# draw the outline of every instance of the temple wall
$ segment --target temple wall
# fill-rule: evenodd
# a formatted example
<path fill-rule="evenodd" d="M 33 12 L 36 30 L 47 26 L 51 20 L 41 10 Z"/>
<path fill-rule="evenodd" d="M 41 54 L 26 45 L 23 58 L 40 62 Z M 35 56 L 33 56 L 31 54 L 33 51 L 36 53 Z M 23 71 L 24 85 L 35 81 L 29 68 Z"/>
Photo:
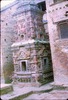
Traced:
<path fill-rule="evenodd" d="M 45 32 L 46 30 L 48 34 L 47 23 L 44 23 L 43 25 L 42 21 L 43 17 L 42 14 L 38 15 L 37 11 L 36 13 L 34 12 L 35 13 L 31 12 L 32 13 L 28 12 L 26 15 L 26 12 L 23 16 L 23 14 L 21 15 L 17 15 L 19 16 L 14 17 L 14 12 L 15 14 L 18 4 L 19 3 L 13 3 L 15 4 L 11 4 L 3 9 L 2 8 L 1 15 L 1 65 L 2 71 L 4 74 L 5 82 L 8 83 L 11 81 L 11 77 L 13 72 L 15 68 L 15 65 L 19 67 L 18 65 L 18 61 L 16 64 L 14 60 L 14 63 L 13 64 L 14 56 L 12 55 L 13 49 L 12 50 L 11 46 L 13 43 L 21 41 L 23 39 L 25 40 L 26 37 L 26 40 L 29 40 L 29 38 L 36 39 L 45 40 L 46 35 Z M 31 58 L 32 56 L 33 58 L 33 60 L 37 57 L 33 57 L 33 53 L 34 52 L 36 52 L 34 47 L 34 50 L 30 52 L 32 52 L 31 56 L 32 54 Z M 29 56 L 29 49 L 25 57 L 28 59 L 27 56 Z M 31 68 L 30 70 L 33 70 L 33 63 L 30 68 Z M 20 53 L 15 51 L 15 53 L 18 53 L 14 55 L 18 56 L 16 55 L 20 56 L 17 54 Z M 39 64 L 35 66 L 39 66 L 41 63 L 42 62 L 38 63 Z M 37 3 L 41 1 L 43 1 L 45 0 L 41 0 L 36 2 Z M 37 51 L 37 53 L 39 49 L 37 47 Z M 21 52 L 25 51 L 27 51 L 22 48 L 24 50 Z M 42 44 L 38 45 L 40 46 L 41 45 L 42 47 Z M 28 48 L 27 46 L 24 48 Z M 39 60 L 40 60 L 39 56 L 37 59 L 39 58 Z M 30 60 L 28 61 L 30 62 L 32 59 Z M 51 49 L 49 49 L 48 52 L 50 52 L 49 50 Z M 52 58 L 48 59 L 51 61 L 50 59 Z M 28 21 L 31 20 L 30 22 Z M 40 24 L 39 22 L 40 19 Z M 40 28 L 41 25 L 41 30 Z M 26 22 L 27 20 L 27 24 Z M 45 26 L 45 30 L 44 28 Z M 43 33 L 42 31 L 43 29 Z M 44 48 L 46 48 L 45 46 Z M 27 69 L 29 70 L 29 68 Z M 25 19 L 22 19 L 23 18 Z M 26 34 L 27 33 L 29 34 Z M 38 33 L 40 34 L 37 34 Z M 48 44 L 49 46 L 49 43 Z M 51 58 L 51 55 L 50 56 Z"/>
<path fill-rule="evenodd" d="M 7 83 L 11 81 L 11 76 L 13 69 L 14 71 L 13 64 L 12 53 L 11 46 L 14 41 L 15 41 L 14 36 L 16 33 L 14 30 L 14 27 L 15 21 L 14 21 L 12 16 L 14 12 L 16 9 L 16 5 L 15 5 L 11 7 L 10 6 L 7 10 L 6 8 L 4 12 L 3 10 L 1 13 L 1 67 L 2 71 L 4 74 L 5 82 L 7 82 Z"/>
<path fill-rule="evenodd" d="M 23 3 L 23 1 L 19 2 L 16 12 L 14 14 L 14 19 L 18 20 L 17 21 L 16 25 L 17 29 L 17 40 L 12 45 L 13 52 L 14 66 L 14 72 L 19 83 L 21 81 L 22 84 L 22 81 L 26 82 L 28 75 L 27 78 L 25 74 L 31 73 L 30 77 L 33 77 L 31 78 L 30 79 L 33 85 L 33 81 L 37 86 L 38 82 L 40 84 L 44 82 L 42 81 L 47 80 L 49 79 L 46 79 L 51 77 L 53 80 L 52 65 L 48 65 L 51 63 L 51 58 L 49 45 L 48 36 L 45 32 L 44 25 L 42 21 L 43 15 L 44 14 L 43 11 L 38 8 L 37 5 L 36 6 L 33 2 L 27 3 Z M 49 73 L 46 73 L 47 72 Z M 44 78 L 45 76 L 45 79 Z"/>
<path fill-rule="evenodd" d="M 51 46 L 52 62 L 53 62 L 54 82 L 55 82 L 55 84 L 61 84 L 62 85 L 62 84 L 68 84 L 68 81 L 67 80 L 68 80 L 68 35 L 65 37 L 66 34 L 65 35 L 63 35 L 63 32 L 65 32 L 65 33 L 68 32 L 68 30 L 65 28 L 65 25 L 66 25 L 66 27 L 68 26 L 68 13 L 67 13 L 68 12 L 68 6 L 66 6 L 68 2 L 68 1 L 63 1 L 61 2 L 60 0 L 58 0 L 58 2 L 56 3 L 53 2 L 53 0 L 50 1 L 49 0 L 46 0 L 46 5 L 47 5 L 47 20 L 48 20 L 48 28 L 49 28 L 50 47 Z M 65 28 L 63 31 L 63 28 Z M 64 30 L 67 30 L 67 31 L 64 31 Z M 64 26 L 62 27 L 62 25 Z M 59 1 L 60 1 L 60 4 Z M 61 26 L 61 27 L 60 26 Z M 62 28 L 62 29 L 61 28 Z"/>

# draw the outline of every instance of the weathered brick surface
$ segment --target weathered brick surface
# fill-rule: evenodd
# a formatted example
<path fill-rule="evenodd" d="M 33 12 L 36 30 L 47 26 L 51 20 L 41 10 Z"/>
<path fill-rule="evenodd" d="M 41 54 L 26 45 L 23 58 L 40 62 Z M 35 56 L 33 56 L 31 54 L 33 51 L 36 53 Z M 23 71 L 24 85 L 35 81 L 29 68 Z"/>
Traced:
<path fill-rule="evenodd" d="M 1 42 L 1 47 L 2 53 L 1 55 L 2 61 L 1 65 L 4 73 L 5 82 L 7 82 L 11 80 L 11 78 L 13 71 L 19 72 L 17 71 L 22 71 L 21 64 L 22 61 L 26 61 L 27 63 L 27 71 L 34 71 L 38 73 L 33 74 L 34 76 L 32 77 L 37 78 L 32 80 L 33 81 L 34 81 L 38 80 L 38 76 L 41 76 L 40 71 L 43 73 L 44 72 L 43 78 L 45 76 L 46 78 L 52 76 L 51 73 L 46 74 L 51 70 L 52 73 L 51 61 L 51 57 L 50 52 L 49 43 L 44 42 L 47 40 L 48 40 L 48 35 L 46 38 L 46 33 L 48 33 L 47 26 L 47 22 L 44 30 L 44 24 L 42 22 L 43 14 L 44 13 L 35 6 L 31 4 L 30 6 L 30 4 L 24 7 L 23 8 L 22 2 L 24 1 L 20 1 L 19 3 L 7 8 L 8 9 L 3 10 L 1 14 L 1 35 L 2 33 Z M 41 64 L 44 63 L 43 58 L 47 58 L 48 59 L 47 66 L 43 67 L 45 65 Z M 35 41 L 33 42 L 31 44 L 31 41 Z M 51 76 L 46 76 L 49 74 Z M 45 30 L 47 31 L 45 34 Z M 13 51 L 13 55 L 12 57 L 12 53 Z M 12 43 L 13 45 L 11 48 Z M 30 41 L 29 42 L 29 43 L 26 42 Z M 25 11 L 28 10 L 30 11 Z M 26 45 L 21 45 L 24 44 Z M 40 2 L 39 0 L 38 2 Z"/>
<path fill-rule="evenodd" d="M 43 79 L 43 72 L 51 67 L 51 65 L 50 67 L 47 63 L 47 69 L 45 65 L 45 69 L 44 67 L 44 59 L 46 58 L 50 59 L 50 55 L 48 58 L 48 56 L 50 52 L 48 51 L 50 51 L 49 44 L 46 40 L 48 39 L 45 34 L 44 26 L 42 22 L 43 12 L 40 10 L 39 9 L 36 5 L 32 5 L 32 3 L 28 4 L 30 3 L 26 4 L 26 3 L 23 4 L 22 2 L 22 5 L 20 1 L 19 4 L 17 8 L 17 10 L 14 14 L 14 17 L 17 21 L 16 28 L 17 26 L 17 38 L 16 42 L 12 45 L 13 50 L 13 54 L 14 62 L 15 73 L 18 72 L 22 71 L 22 74 L 23 74 L 24 70 L 22 70 L 22 62 L 25 62 L 26 64 L 26 68 L 25 72 L 27 73 L 28 71 L 31 72 L 31 81 L 33 82 L 37 82 L 43 80 L 42 77 Z M 48 63 L 50 64 L 50 60 Z M 23 76 L 20 78 L 22 79 Z M 51 70 L 52 72 L 52 69 Z"/>
<path fill-rule="evenodd" d="M 68 17 L 68 16 L 65 16 L 66 12 L 67 10 L 68 12 L 68 7 L 66 6 L 68 3 L 68 1 L 64 1 L 60 3 L 55 4 L 52 2 L 53 0 L 50 1 L 50 2 L 47 0 L 46 0 L 47 8 L 47 18 L 48 20 L 49 34 L 51 48 L 52 58 L 53 66 L 54 76 L 54 80 L 56 84 L 68 84 L 68 52 L 65 52 L 68 50 L 67 46 L 68 48 L 68 39 L 67 39 L 68 37 L 65 39 L 60 38 L 60 34 L 62 33 L 59 32 L 58 23 L 62 22 L 60 23 L 63 23 L 65 20 L 67 23 Z"/>
<path fill-rule="evenodd" d="M 13 28 L 15 28 L 13 26 L 15 22 L 14 21 L 12 15 L 16 9 L 16 5 L 14 6 L 13 6 L 9 8 L 2 12 L 1 13 L 1 66 L 3 70 L 5 79 L 5 82 L 9 83 L 7 82 L 11 80 L 11 76 L 13 69 L 13 62 L 12 55 L 11 46 L 14 41 L 14 38 L 13 38 L 15 34 L 15 32 Z"/>

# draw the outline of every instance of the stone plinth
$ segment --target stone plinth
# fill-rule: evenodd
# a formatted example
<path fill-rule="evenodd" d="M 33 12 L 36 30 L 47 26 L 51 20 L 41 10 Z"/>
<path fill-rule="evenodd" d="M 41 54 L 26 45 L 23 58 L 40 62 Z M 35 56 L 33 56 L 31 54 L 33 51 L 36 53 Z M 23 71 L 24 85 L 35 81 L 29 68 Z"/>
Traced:
<path fill-rule="evenodd" d="M 18 83 L 22 84 L 23 87 L 25 82 L 25 85 L 26 83 L 28 87 L 28 85 L 29 81 L 31 85 L 34 86 L 40 86 L 42 84 L 44 83 L 42 82 L 47 83 L 49 79 L 50 82 L 50 79 L 48 78 L 52 78 L 53 80 L 53 75 L 51 66 L 51 62 L 49 61 L 50 59 L 49 44 L 49 42 L 47 41 L 34 40 L 30 40 L 28 41 L 24 41 L 26 42 L 22 41 L 17 43 L 17 42 L 12 45 L 13 49 L 14 66 L 15 68 L 14 76 L 14 80 Z M 44 59 L 46 60 L 46 64 L 47 64 L 45 67 L 44 63 Z M 47 49 L 48 51 L 46 54 Z"/>

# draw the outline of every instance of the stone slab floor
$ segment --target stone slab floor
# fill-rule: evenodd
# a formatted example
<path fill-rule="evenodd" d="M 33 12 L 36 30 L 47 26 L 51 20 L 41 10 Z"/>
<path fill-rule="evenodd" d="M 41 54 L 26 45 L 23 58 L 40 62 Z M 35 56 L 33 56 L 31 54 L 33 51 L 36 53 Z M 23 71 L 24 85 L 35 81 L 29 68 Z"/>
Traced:
<path fill-rule="evenodd" d="M 20 85 L 13 85 L 13 89 L 14 91 L 7 94 L 1 95 L 1 99 L 4 100 L 12 100 L 13 99 L 14 100 L 14 98 L 18 98 L 17 97 L 25 95 L 32 92 L 32 93 L 35 92 L 35 93 L 41 91 L 49 91 L 53 88 L 49 85 L 51 84 L 47 84 L 40 87 L 23 87 L 19 84 Z"/>
<path fill-rule="evenodd" d="M 3 100 L 68 100 L 68 90 L 52 90 L 52 88 L 50 84 L 52 83 L 50 83 L 45 85 L 44 85 L 40 87 L 24 87 L 20 86 L 20 87 L 15 85 L 13 88 L 14 88 L 14 91 L 10 93 L 2 95 L 1 98 Z M 31 92 L 33 93 L 24 98 L 23 97 L 19 99 L 20 98 L 16 99 L 13 98 L 17 97 L 22 96 L 22 95 L 30 93 Z"/>
<path fill-rule="evenodd" d="M 39 94 L 41 93 L 35 94 L 33 94 L 28 97 L 24 99 L 21 100 L 68 100 L 68 91 L 58 90 L 54 90 L 48 93 L 43 93 Z"/>

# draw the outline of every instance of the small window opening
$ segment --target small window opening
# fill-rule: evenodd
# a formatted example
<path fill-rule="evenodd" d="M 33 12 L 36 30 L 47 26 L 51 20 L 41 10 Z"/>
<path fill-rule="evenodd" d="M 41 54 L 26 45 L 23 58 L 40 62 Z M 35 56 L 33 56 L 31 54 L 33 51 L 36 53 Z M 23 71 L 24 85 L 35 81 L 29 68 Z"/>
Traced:
<path fill-rule="evenodd" d="M 47 62 L 45 58 L 44 61 L 44 65 L 48 64 L 45 62 Z"/>
<path fill-rule="evenodd" d="M 6 58 L 8 58 L 7 56 Z"/>
<path fill-rule="evenodd" d="M 41 11 L 46 11 L 46 6 L 45 1 L 43 2 L 41 2 L 37 4 L 39 9 L 43 10 Z"/>
<path fill-rule="evenodd" d="M 43 34 L 40 34 L 40 39 L 43 39 Z"/>
<path fill-rule="evenodd" d="M 7 22 L 6 25 L 8 25 Z"/>
<path fill-rule="evenodd" d="M 24 37 L 24 35 L 21 35 L 21 39 L 25 38 Z"/>
<path fill-rule="evenodd" d="M 6 41 L 6 39 L 3 40 Z"/>
<path fill-rule="evenodd" d="M 58 3 L 63 1 L 67 1 L 65 0 L 54 0 L 54 3 Z"/>
<path fill-rule="evenodd" d="M 22 62 L 21 65 L 22 63 L 22 71 L 26 71 L 26 62 Z"/>
<path fill-rule="evenodd" d="M 48 58 L 43 58 L 43 68 L 46 69 L 44 68 L 48 67 Z"/>
<path fill-rule="evenodd" d="M 1 21 L 4 22 L 4 20 Z"/>
<path fill-rule="evenodd" d="M 67 38 L 68 38 L 68 23 L 63 23 L 59 25 L 60 31 L 60 35 L 62 39 Z"/>

